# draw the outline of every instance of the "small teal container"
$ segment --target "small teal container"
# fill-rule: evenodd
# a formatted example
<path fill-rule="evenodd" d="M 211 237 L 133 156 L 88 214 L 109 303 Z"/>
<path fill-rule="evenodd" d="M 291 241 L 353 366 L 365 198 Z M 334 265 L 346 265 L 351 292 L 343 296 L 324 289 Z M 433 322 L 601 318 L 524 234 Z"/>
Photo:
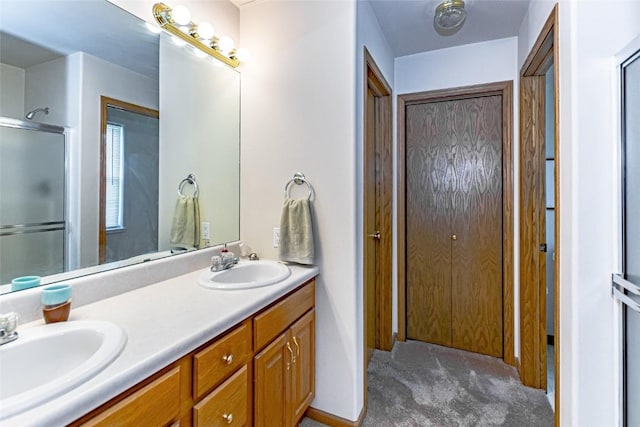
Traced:
<path fill-rule="evenodd" d="M 43 288 L 41 296 L 42 300 L 42 305 L 46 307 L 58 306 L 65 303 L 71 299 L 72 286 L 69 284 L 53 284 L 55 285 L 50 285 Z"/>
<path fill-rule="evenodd" d="M 41 280 L 40 276 L 25 276 L 21 277 L 15 278 L 11 280 L 11 291 L 17 291 L 27 289 L 34 287 L 40 286 Z"/>

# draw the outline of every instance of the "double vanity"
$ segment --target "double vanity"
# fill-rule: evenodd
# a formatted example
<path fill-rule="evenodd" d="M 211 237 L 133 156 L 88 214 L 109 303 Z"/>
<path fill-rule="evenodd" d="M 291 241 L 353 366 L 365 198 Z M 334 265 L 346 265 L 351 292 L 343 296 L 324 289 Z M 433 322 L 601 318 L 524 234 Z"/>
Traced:
<path fill-rule="evenodd" d="M 32 331 L 41 331 L 40 345 L 47 338 L 59 354 L 49 354 L 40 347 L 40 357 L 20 358 L 10 363 L 17 364 L 15 381 L 32 376 L 46 360 L 46 371 L 65 370 L 65 362 L 74 360 L 85 341 L 99 346 L 93 334 L 122 349 L 113 356 L 106 353 L 106 366 L 69 386 L 66 380 L 48 390 L 45 396 L 35 396 L 18 409 L 6 406 L 11 398 L 0 400 L 0 424 L 8 426 L 45 425 L 266 425 L 296 425 L 314 397 L 315 276 L 319 273 L 316 267 L 289 266 L 286 270 L 282 264 L 258 261 L 242 261 L 231 269 L 212 274 L 203 268 L 73 308 L 68 322 L 43 326 L 41 319 L 18 327 L 19 339 L 3 346 L 7 350 L 29 340 Z M 70 344 L 56 345 L 55 330 L 65 328 L 72 332 L 60 333 L 60 340 L 67 339 Z M 244 283 L 244 289 L 224 289 L 230 282 Z M 3 363 L 3 378 L 10 367 Z M 277 274 L 279 279 L 263 285 Z M 84 361 L 75 360 L 77 367 Z M 85 328 L 83 333 L 73 332 Z"/>

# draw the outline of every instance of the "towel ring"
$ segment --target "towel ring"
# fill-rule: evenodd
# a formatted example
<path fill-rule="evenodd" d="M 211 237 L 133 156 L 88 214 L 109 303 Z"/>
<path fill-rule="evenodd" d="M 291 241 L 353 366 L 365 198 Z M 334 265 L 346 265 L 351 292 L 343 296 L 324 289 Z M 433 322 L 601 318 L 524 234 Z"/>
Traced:
<path fill-rule="evenodd" d="M 194 187 L 194 192 L 193 197 L 198 197 L 199 193 L 198 185 L 195 176 L 196 175 L 190 174 L 188 176 L 179 183 L 177 191 L 179 196 L 184 196 L 183 190 L 185 185 L 188 184 L 192 184 Z"/>
<path fill-rule="evenodd" d="M 284 189 L 284 194 L 285 198 L 290 198 L 290 191 L 291 187 L 294 183 L 298 185 L 306 184 L 308 188 L 308 196 L 307 200 L 311 199 L 313 192 L 312 186 L 310 184 L 306 179 L 303 173 L 297 172 L 292 179 L 287 182 Z"/>

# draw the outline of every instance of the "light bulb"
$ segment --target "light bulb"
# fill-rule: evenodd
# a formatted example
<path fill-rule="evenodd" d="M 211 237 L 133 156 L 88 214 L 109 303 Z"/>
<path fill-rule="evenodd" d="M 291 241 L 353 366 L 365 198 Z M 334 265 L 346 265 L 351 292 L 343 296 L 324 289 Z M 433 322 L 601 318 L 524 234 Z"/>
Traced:
<path fill-rule="evenodd" d="M 241 62 L 245 62 L 250 61 L 251 57 L 250 52 L 245 48 L 239 48 L 236 50 L 235 57 Z"/>
<path fill-rule="evenodd" d="M 211 40 L 215 34 L 215 30 L 213 26 L 213 25 L 208 22 L 203 22 L 198 25 L 197 32 L 200 38 L 204 40 Z"/>
<path fill-rule="evenodd" d="M 162 29 L 158 27 L 147 22 L 145 22 L 145 25 L 146 27 L 151 33 L 158 34 L 162 31 Z"/>
<path fill-rule="evenodd" d="M 175 22 L 179 25 L 186 25 L 190 23 L 191 19 L 191 14 L 189 10 L 184 6 L 182 5 L 178 5 L 173 8 L 172 13 L 172 17 Z"/>
<path fill-rule="evenodd" d="M 234 45 L 234 44 L 233 40 L 229 37 L 228 36 L 224 36 L 219 40 L 218 44 L 219 50 L 226 54 L 227 54 L 233 49 Z"/>

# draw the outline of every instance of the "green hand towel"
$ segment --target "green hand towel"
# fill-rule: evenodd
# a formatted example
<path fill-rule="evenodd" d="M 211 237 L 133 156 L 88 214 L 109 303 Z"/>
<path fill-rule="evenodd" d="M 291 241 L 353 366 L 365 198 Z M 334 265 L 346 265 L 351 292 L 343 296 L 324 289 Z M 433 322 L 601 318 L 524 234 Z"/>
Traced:
<path fill-rule="evenodd" d="M 200 243 L 200 215 L 198 197 L 180 195 L 178 199 L 175 207 L 171 230 L 170 240 L 172 244 L 198 248 Z"/>
<path fill-rule="evenodd" d="M 280 225 L 279 254 L 280 260 L 302 264 L 313 265 L 314 261 L 314 243 L 310 201 L 307 199 L 296 200 L 292 199 L 286 199 L 283 207 Z"/>

